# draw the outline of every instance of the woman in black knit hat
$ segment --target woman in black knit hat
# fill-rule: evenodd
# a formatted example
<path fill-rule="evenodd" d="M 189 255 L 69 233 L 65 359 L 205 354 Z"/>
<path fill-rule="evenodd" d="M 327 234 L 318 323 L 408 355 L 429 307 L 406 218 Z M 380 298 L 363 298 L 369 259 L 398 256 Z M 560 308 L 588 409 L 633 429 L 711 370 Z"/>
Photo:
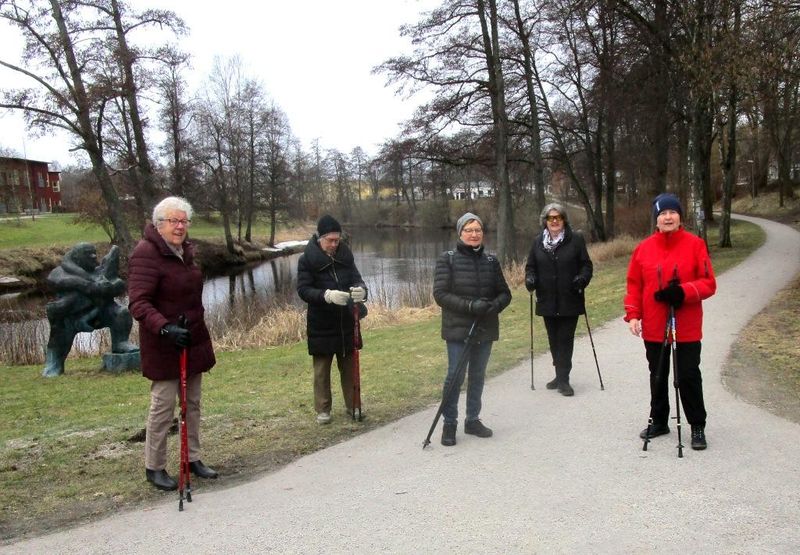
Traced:
<path fill-rule="evenodd" d="M 317 233 L 312 236 L 298 262 L 298 294 L 307 304 L 307 336 L 308 350 L 313 359 L 314 379 L 314 403 L 319 425 L 331 422 L 332 402 L 330 375 L 333 358 L 336 357 L 344 400 L 347 412 L 352 415 L 354 386 L 353 379 L 354 317 L 348 305 L 352 302 L 363 303 L 367 296 L 367 289 L 355 264 L 352 252 L 342 240 L 342 227 L 334 217 L 326 214 L 318 220 Z"/>

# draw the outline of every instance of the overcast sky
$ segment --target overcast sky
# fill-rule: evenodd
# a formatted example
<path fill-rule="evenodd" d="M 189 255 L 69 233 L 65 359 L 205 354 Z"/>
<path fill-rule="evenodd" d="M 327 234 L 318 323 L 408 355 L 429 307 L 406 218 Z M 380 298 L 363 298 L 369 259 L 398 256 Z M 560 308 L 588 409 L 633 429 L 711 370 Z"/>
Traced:
<path fill-rule="evenodd" d="M 134 8 L 158 7 L 171 9 L 183 17 L 190 28 L 190 35 L 181 40 L 181 47 L 193 55 L 193 67 L 189 82 L 199 84 L 209 72 L 215 55 L 227 57 L 239 54 L 248 75 L 261 81 L 275 103 L 286 112 L 294 133 L 306 147 L 317 137 L 323 148 L 336 148 L 345 153 L 360 145 L 371 155 L 383 140 L 395 136 L 400 130 L 398 124 L 411 115 L 418 101 L 397 96 L 392 88 L 384 87 L 385 77 L 371 74 L 371 69 L 387 58 L 410 50 L 410 42 L 399 36 L 399 25 L 417 22 L 420 12 L 434 8 L 439 0 L 225 0 L 221 2 L 202 0 L 128 0 Z M 75 161 L 65 137 L 34 138 L 26 134 L 22 118 L 0 112 L 0 146 L 11 148 L 33 159 L 58 162 L 65 165 Z M 15 61 L 22 42 L 3 26 L 0 30 L 0 57 Z M 19 79 L 11 72 L 0 68 L 0 87 L 12 85 Z"/>

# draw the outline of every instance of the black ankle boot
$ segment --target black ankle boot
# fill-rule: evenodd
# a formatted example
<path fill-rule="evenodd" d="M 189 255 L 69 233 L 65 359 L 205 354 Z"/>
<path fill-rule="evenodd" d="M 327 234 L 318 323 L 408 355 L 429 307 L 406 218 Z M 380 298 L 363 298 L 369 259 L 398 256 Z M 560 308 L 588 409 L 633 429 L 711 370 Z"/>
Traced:
<path fill-rule="evenodd" d="M 190 471 L 197 476 L 201 478 L 211 479 L 215 479 L 218 477 L 218 473 L 214 470 L 206 466 L 199 460 L 189 463 Z"/>
<path fill-rule="evenodd" d="M 445 446 L 454 446 L 456 443 L 456 435 L 457 423 L 444 423 L 443 428 L 441 440 L 441 444 Z"/>
<path fill-rule="evenodd" d="M 546 389 L 550 390 L 554 390 L 558 388 L 559 382 L 558 376 L 551 381 L 546 384 Z"/>
<path fill-rule="evenodd" d="M 168 475 L 165 469 L 157 470 L 146 469 L 146 475 L 147 481 L 160 490 L 167 491 L 173 491 L 177 489 L 178 485 L 176 481 Z"/>
<path fill-rule="evenodd" d="M 691 428 L 691 448 L 695 450 L 703 450 L 707 448 L 707 443 L 706 438 L 704 432 L 704 426 L 696 426 L 692 425 Z"/>
<path fill-rule="evenodd" d="M 557 386 L 558 390 L 562 395 L 567 396 L 574 396 L 574 390 L 570 385 L 568 381 L 560 381 Z"/>

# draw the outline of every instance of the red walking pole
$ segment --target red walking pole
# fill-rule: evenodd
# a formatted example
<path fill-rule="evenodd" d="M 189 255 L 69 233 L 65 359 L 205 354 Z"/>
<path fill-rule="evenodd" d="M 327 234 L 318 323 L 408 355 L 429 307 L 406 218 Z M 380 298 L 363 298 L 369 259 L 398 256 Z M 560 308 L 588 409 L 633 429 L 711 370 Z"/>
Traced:
<path fill-rule="evenodd" d="M 360 331 L 360 312 L 358 303 L 353 303 L 354 335 L 353 364 L 353 389 L 352 416 L 353 420 L 362 421 L 362 415 L 360 378 L 360 367 L 359 352 L 363 345 L 361 340 Z"/>
<path fill-rule="evenodd" d="M 179 476 L 179 511 L 183 511 L 184 497 L 184 489 L 186 502 L 192 502 L 191 491 L 190 469 L 188 443 L 188 431 L 186 421 L 187 405 L 186 401 L 188 348 L 183 348 L 180 352 L 180 420 L 179 424 L 180 434 L 180 453 Z M 187 329 L 188 323 L 184 315 L 179 318 L 179 325 Z"/>

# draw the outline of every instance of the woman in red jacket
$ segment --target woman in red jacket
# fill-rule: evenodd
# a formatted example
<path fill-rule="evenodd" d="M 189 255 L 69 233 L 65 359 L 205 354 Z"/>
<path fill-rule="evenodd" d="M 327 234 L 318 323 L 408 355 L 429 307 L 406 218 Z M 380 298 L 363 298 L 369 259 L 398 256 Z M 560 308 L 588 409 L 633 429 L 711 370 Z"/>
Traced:
<path fill-rule="evenodd" d="M 655 437 L 669 433 L 669 387 L 670 349 L 664 350 L 664 337 L 670 306 L 675 308 L 676 352 L 680 398 L 692 431 L 692 449 L 705 449 L 707 445 L 705 434 L 706 412 L 704 405 L 700 364 L 702 329 L 702 301 L 715 294 L 716 282 L 705 242 L 682 228 L 683 211 L 679 199 L 673 195 L 666 193 L 658 196 L 653 203 L 653 214 L 656 220 L 657 231 L 638 245 L 632 254 L 627 275 L 627 291 L 624 301 L 626 317 L 631 333 L 643 338 L 650 372 L 651 404 L 650 416 L 653 420 L 648 436 Z M 639 435 L 644 438 L 647 433 L 646 429 Z"/>
<path fill-rule="evenodd" d="M 205 323 L 202 301 L 203 278 L 200 270 L 194 262 L 194 248 L 187 236 L 193 211 L 189 203 L 180 197 L 168 197 L 157 204 L 153 211 L 152 222 L 145 227 L 144 238 L 136 246 L 129 260 L 129 310 L 139 324 L 141 362 L 143 375 L 151 381 L 151 399 L 146 430 L 145 457 L 146 479 L 160 490 L 176 490 L 178 483 L 166 472 L 167 454 L 167 434 L 173 419 L 180 378 L 179 353 L 184 348 L 188 349 L 187 378 L 187 423 L 190 471 L 201 478 L 216 478 L 218 473 L 200 462 L 199 428 L 202 374 L 215 365 L 215 358 L 209 333 Z M 188 324 L 185 328 L 179 324 L 179 316 L 185 316 Z"/>

